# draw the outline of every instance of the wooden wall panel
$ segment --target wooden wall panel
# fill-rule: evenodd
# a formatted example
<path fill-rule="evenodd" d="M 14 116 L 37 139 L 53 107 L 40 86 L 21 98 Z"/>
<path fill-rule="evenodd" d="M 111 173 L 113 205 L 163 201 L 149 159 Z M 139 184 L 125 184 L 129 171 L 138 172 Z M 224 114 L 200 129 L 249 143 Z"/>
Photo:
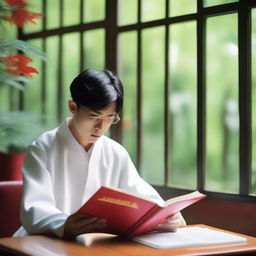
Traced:
<path fill-rule="evenodd" d="M 232 231 L 256 237 L 256 204 L 244 203 L 230 201 L 214 200 L 208 199 L 204 199 L 196 204 L 190 206 L 182 211 L 183 216 L 186 220 L 187 224 L 206 224 L 214 227 L 221 228 Z"/>

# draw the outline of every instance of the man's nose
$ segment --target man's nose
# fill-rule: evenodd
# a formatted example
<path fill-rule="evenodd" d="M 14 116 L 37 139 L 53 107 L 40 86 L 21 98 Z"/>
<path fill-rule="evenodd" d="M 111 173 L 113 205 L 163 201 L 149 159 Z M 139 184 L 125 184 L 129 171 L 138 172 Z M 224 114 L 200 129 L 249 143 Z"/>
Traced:
<path fill-rule="evenodd" d="M 103 127 L 104 123 L 103 119 L 99 119 L 97 123 L 95 125 L 96 128 L 101 129 Z"/>

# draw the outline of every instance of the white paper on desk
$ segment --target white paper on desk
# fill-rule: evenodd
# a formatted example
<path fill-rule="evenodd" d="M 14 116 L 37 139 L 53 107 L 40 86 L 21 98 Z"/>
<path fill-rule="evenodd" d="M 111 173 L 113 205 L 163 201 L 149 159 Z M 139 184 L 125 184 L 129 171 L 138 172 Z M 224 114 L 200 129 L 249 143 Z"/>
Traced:
<path fill-rule="evenodd" d="M 235 235 L 225 232 L 218 231 L 207 228 L 195 227 L 184 227 L 186 228 L 181 228 L 176 231 L 178 232 L 170 232 L 158 233 L 146 234 L 138 236 L 133 238 L 133 240 L 142 244 L 156 248 L 170 248 L 191 246 L 210 245 L 224 244 L 233 243 L 246 243 L 247 239 L 241 236 Z"/>

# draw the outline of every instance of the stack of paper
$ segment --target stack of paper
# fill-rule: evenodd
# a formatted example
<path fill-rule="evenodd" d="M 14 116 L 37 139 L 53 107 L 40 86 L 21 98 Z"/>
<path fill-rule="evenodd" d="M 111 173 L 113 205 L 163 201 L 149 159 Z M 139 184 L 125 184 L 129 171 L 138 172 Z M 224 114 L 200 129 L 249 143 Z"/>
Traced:
<path fill-rule="evenodd" d="M 156 248 L 169 248 L 190 246 L 211 245 L 223 244 L 236 243 L 246 243 L 247 239 L 241 236 L 235 235 L 225 232 L 218 231 L 207 228 L 195 227 L 187 227 L 178 229 L 175 233 L 171 232 L 159 233 L 150 233 L 138 236 L 133 238 L 134 241 Z"/>

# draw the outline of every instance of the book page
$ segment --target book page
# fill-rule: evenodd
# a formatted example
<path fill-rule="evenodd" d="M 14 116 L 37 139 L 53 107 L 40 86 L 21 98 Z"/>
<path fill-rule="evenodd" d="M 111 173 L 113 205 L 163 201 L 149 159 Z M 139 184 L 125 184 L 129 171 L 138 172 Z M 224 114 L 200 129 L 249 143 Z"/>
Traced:
<path fill-rule="evenodd" d="M 235 235 L 225 232 L 213 230 L 208 228 L 194 227 L 184 227 L 186 228 L 181 228 L 177 230 L 177 232 L 151 233 L 138 236 L 133 238 L 133 240 L 140 243 L 151 247 L 158 248 L 170 248 L 191 246 L 210 245 L 214 245 L 234 243 L 246 243 L 247 239 L 241 236 Z"/>
<path fill-rule="evenodd" d="M 166 206 L 173 203 L 178 202 L 189 199 L 193 199 L 201 196 L 205 196 L 203 194 L 198 191 L 196 191 L 191 193 L 190 193 L 180 196 L 175 197 L 170 199 L 166 201 L 165 202 L 165 206 Z"/>
<path fill-rule="evenodd" d="M 85 233 L 87 234 L 83 234 L 76 237 L 76 241 L 81 244 L 87 247 L 89 247 L 96 243 L 105 242 L 109 240 L 109 241 L 118 236 L 110 234 L 104 233 Z"/>

